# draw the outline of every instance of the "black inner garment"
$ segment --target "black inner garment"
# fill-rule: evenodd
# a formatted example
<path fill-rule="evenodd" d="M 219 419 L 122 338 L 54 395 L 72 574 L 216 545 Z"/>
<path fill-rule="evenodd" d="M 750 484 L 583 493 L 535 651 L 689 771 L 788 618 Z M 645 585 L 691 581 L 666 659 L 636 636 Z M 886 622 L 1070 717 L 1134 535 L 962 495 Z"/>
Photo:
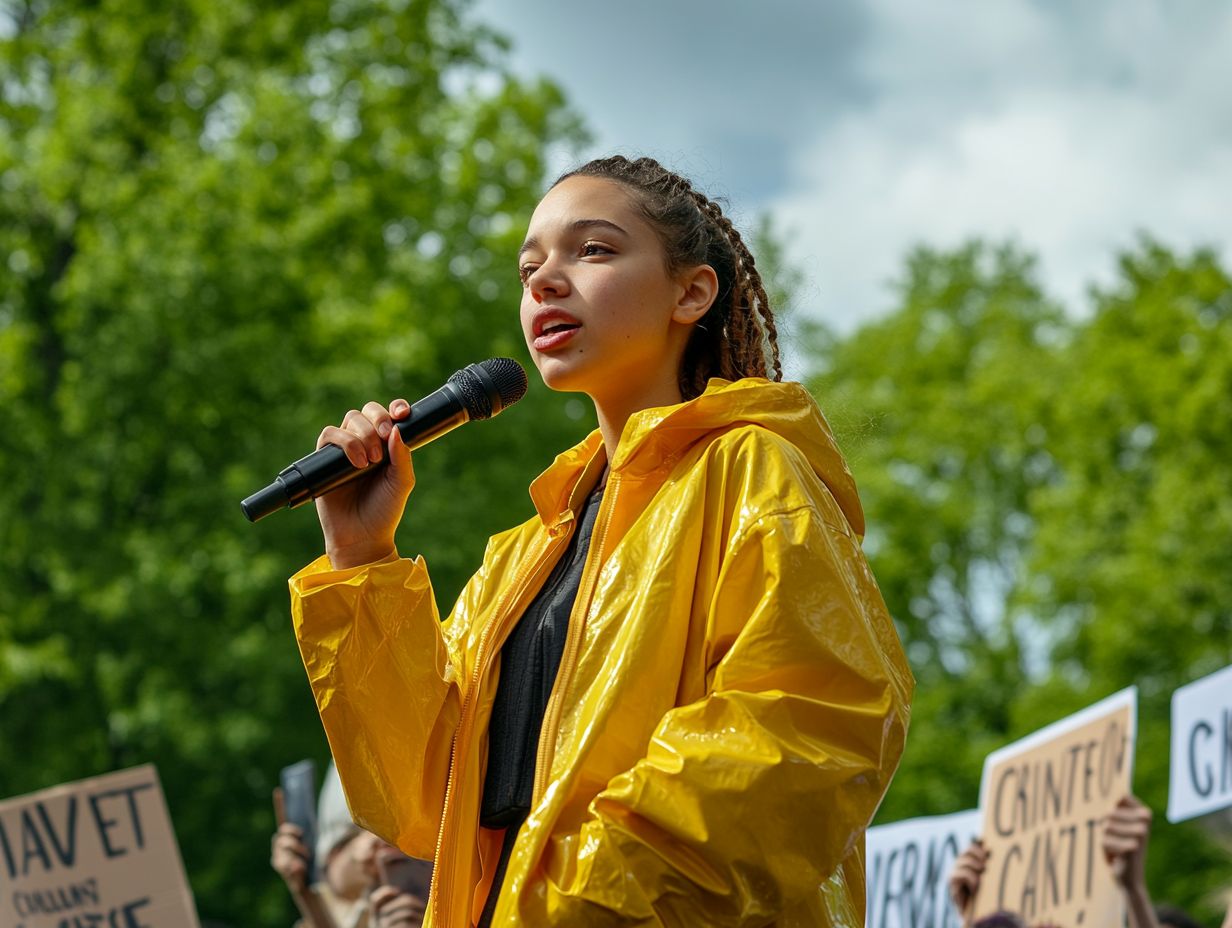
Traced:
<path fill-rule="evenodd" d="M 570 613 L 575 602 L 603 492 L 601 485 L 588 496 L 566 551 L 502 647 L 499 679 L 488 732 L 488 756 L 479 824 L 489 829 L 507 828 L 494 880 L 479 927 L 489 926 L 518 830 L 530 811 L 540 730 L 564 651 Z"/>

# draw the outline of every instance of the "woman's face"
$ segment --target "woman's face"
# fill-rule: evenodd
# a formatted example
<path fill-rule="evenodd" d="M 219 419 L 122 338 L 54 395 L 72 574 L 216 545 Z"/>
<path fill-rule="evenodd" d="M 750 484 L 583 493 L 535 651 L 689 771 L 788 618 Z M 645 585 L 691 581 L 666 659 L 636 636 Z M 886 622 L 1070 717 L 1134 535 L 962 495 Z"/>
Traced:
<path fill-rule="evenodd" d="M 534 212 L 519 259 L 523 290 L 520 315 L 523 331 L 533 359 L 546 385 L 557 390 L 584 392 L 601 401 L 677 382 L 680 360 L 694 316 L 680 305 L 688 302 L 688 285 L 667 275 L 663 249 L 654 230 L 635 207 L 630 192 L 614 181 L 577 175 L 564 180 L 547 193 Z"/>

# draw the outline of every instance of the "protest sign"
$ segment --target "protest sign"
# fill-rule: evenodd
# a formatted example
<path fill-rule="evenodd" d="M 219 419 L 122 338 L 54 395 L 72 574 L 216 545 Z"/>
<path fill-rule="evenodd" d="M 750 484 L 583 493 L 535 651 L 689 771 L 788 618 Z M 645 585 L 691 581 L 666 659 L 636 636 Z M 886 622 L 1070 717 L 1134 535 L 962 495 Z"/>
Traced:
<path fill-rule="evenodd" d="M 919 818 L 868 828 L 866 841 L 867 927 L 872 928 L 959 928 L 961 920 L 949 900 L 948 879 L 955 860 L 977 835 L 980 823 L 978 809 L 947 815 Z"/>
<path fill-rule="evenodd" d="M 1232 805 L 1232 666 L 1175 690 L 1172 701 L 1171 763 L 1167 818 L 1172 822 L 1178 822 Z"/>
<path fill-rule="evenodd" d="M 155 768 L 148 765 L 55 787 L 0 803 L 0 924 L 6 928 L 200 928 Z"/>
<path fill-rule="evenodd" d="M 1005 910 L 1021 914 L 1028 923 L 1047 921 L 1077 928 L 1120 928 L 1124 921 L 1123 902 L 1100 850 L 1102 822 L 1121 797 L 1131 792 L 1131 770 L 1136 731 L 1136 688 L 1131 687 L 995 752 L 985 760 L 980 796 L 981 836 L 990 855 L 976 901 L 975 918 Z"/>

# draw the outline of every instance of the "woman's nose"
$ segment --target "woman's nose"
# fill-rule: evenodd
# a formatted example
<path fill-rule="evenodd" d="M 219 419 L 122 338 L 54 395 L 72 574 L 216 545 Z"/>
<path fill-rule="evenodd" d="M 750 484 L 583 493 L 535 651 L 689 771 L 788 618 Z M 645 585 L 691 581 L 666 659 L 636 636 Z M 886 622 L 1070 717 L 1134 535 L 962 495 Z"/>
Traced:
<path fill-rule="evenodd" d="M 536 301 L 542 303 L 549 297 L 558 298 L 567 294 L 569 290 L 568 280 L 560 271 L 559 267 L 553 262 L 548 261 L 541 265 L 532 272 L 528 279 L 528 287 Z"/>

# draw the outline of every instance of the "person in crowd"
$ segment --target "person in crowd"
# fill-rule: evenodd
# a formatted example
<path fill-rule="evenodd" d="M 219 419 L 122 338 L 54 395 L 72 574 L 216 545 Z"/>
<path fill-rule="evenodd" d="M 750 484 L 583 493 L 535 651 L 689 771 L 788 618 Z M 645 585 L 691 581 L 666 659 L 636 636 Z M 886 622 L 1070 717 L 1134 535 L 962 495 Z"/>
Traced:
<path fill-rule="evenodd" d="M 293 621 L 306 668 L 352 810 L 361 824 L 416 856 L 436 855 L 429 919 L 438 928 L 667 924 L 853 925 L 863 905 L 862 836 L 900 760 L 914 679 L 861 549 L 864 522 L 854 482 L 813 398 L 801 385 L 781 382 L 775 319 L 753 256 L 718 204 L 654 160 L 613 157 L 590 162 L 558 179 L 535 209 L 518 260 L 521 330 L 546 386 L 589 395 L 599 427 L 532 482 L 533 517 L 494 538 L 446 622 L 439 621 L 424 560 L 401 558 L 393 540 L 415 480 L 409 454 L 394 423 L 408 415 L 407 401 L 369 402 L 320 434 L 371 474 L 317 499 L 326 553 L 291 579 Z"/>
<path fill-rule="evenodd" d="M 427 899 L 426 895 L 405 892 L 389 886 L 382 886 L 374 890 L 370 898 L 370 903 L 374 916 L 373 928 L 420 928 L 424 923 Z"/>
<path fill-rule="evenodd" d="M 1145 877 L 1145 859 L 1152 818 L 1152 811 L 1133 795 L 1121 798 L 1104 824 L 1101 843 L 1102 851 L 1125 901 L 1129 928 L 1160 928 L 1160 923 L 1148 892 Z"/>
<path fill-rule="evenodd" d="M 405 856 L 381 839 L 357 826 L 350 816 L 335 765 L 330 764 L 319 796 L 315 853 L 320 879 L 309 887 L 307 883 L 309 853 L 301 828 L 289 823 L 281 823 L 271 842 L 271 866 L 281 875 L 302 913 L 298 928 L 414 928 L 422 923 L 427 894 L 418 897 L 391 887 L 380 887 L 379 859 L 383 855 Z M 385 914 L 380 920 L 372 918 L 372 910 L 379 906 Z"/>
<path fill-rule="evenodd" d="M 1155 907 L 1156 920 L 1160 928 L 1206 928 L 1183 910 L 1169 905 L 1160 905 Z"/>
<path fill-rule="evenodd" d="M 1027 928 L 1021 917 L 1014 912 L 1000 912 L 975 920 L 973 916 L 976 898 L 988 860 L 988 851 L 978 838 L 970 844 L 956 860 L 949 877 L 949 889 L 952 902 L 962 921 L 964 928 Z"/>
<path fill-rule="evenodd" d="M 987 863 L 988 855 L 981 839 L 977 838 L 971 842 L 957 858 L 950 872 L 948 883 L 950 898 L 955 910 L 959 915 L 965 928 L 972 925 L 975 902 Z"/>
<path fill-rule="evenodd" d="M 1019 915 L 1009 912 L 998 912 L 980 919 L 974 922 L 973 928 L 1029 928 Z"/>
<path fill-rule="evenodd" d="M 1105 821 L 1101 834 L 1101 850 L 1125 902 L 1128 928 L 1199 928 L 1196 922 L 1182 910 L 1169 906 L 1154 908 L 1145 881 L 1145 858 L 1152 818 L 1151 810 L 1135 796 L 1129 795 L 1120 799 Z M 960 855 L 951 871 L 949 883 L 951 899 L 965 926 L 976 928 L 992 928 L 988 917 L 972 922 L 974 904 L 987 863 L 989 853 L 978 838 Z M 1003 913 L 998 916 L 1022 920 L 1015 913 Z"/>

